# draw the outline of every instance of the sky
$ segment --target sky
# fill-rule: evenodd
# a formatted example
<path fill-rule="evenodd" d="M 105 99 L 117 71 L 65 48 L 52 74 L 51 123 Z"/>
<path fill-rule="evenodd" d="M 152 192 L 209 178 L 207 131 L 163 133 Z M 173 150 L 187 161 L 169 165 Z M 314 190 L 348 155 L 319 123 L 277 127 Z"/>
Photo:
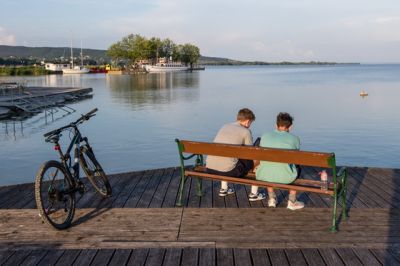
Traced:
<path fill-rule="evenodd" d="M 68 47 L 72 39 L 75 47 L 80 47 L 81 40 L 84 48 L 105 49 L 129 34 L 139 34 L 148 38 L 154 37 L 169 38 L 179 44 L 190 43 L 199 47 L 202 55 L 228 58 L 237 60 L 274 62 L 289 61 L 297 62 L 314 61 L 376 63 L 400 63 L 400 0 L 241 0 L 120 0 L 116 1 L 90 0 L 0 0 L 0 44 L 36 47 Z"/>

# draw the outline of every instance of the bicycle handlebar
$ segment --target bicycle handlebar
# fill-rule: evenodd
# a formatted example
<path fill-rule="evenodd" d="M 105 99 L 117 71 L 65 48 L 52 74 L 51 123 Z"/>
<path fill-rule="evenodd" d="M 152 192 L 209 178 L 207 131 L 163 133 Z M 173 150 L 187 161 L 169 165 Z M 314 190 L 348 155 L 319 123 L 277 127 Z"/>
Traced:
<path fill-rule="evenodd" d="M 95 115 L 94 113 L 98 111 L 98 108 L 94 108 L 94 109 L 90 111 L 84 115 L 80 115 L 82 116 L 74 122 L 73 122 L 66 126 L 64 126 L 55 130 L 48 132 L 44 134 L 44 137 L 48 137 L 48 136 L 60 133 L 63 130 L 70 127 L 77 127 L 75 126 L 85 121 L 90 119 L 91 117 Z"/>

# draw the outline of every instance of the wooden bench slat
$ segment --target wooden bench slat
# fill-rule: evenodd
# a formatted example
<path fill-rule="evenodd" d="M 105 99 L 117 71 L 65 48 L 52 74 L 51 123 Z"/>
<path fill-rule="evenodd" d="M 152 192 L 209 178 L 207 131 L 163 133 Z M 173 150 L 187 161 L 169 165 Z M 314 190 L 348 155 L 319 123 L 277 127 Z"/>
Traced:
<path fill-rule="evenodd" d="M 210 155 L 236 158 L 252 160 L 257 160 L 287 163 L 319 167 L 328 168 L 332 168 L 334 163 L 335 157 L 334 153 L 330 153 L 314 152 L 293 150 L 277 149 L 259 147 L 238 145 L 215 143 L 200 142 L 181 140 L 180 143 L 182 144 L 183 152 L 188 153 Z"/>
<path fill-rule="evenodd" d="M 321 186 L 321 181 L 307 179 L 297 178 L 292 184 L 304 186 L 308 186 L 318 188 L 322 187 Z M 243 176 L 244 179 L 251 180 L 256 180 L 256 177 L 254 172 L 249 172 L 244 178 Z M 193 171 L 207 173 L 206 167 L 204 166 L 198 166 L 194 168 Z M 333 182 L 331 182 L 328 184 L 328 188 L 331 190 L 333 190 L 333 186 L 334 186 Z M 259 181 L 264 182 L 266 181 L 259 180 Z"/>
<path fill-rule="evenodd" d="M 247 185 L 253 185 L 263 187 L 271 187 L 279 189 L 291 190 L 292 189 L 298 191 L 311 192 L 328 195 L 333 195 L 334 193 L 331 187 L 327 190 L 323 190 L 314 186 L 308 186 L 304 184 L 309 183 L 310 182 L 303 179 L 305 181 L 299 181 L 295 182 L 291 184 L 286 184 L 270 183 L 265 181 L 253 180 L 255 179 L 242 178 L 223 176 L 205 173 L 203 172 L 185 170 L 185 176 L 192 176 L 217 180 L 225 181 L 230 182 Z"/>

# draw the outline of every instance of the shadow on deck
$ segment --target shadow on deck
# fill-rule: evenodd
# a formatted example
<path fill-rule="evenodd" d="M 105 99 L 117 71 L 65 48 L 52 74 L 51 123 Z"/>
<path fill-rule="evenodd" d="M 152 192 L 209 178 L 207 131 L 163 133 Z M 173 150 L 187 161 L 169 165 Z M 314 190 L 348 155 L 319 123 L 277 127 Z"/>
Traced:
<path fill-rule="evenodd" d="M 189 181 L 185 187 L 184 208 L 175 207 L 179 183 L 179 168 L 169 168 L 110 175 L 113 194 L 112 198 L 103 199 L 90 190 L 79 199 L 73 227 L 64 231 L 56 231 L 41 223 L 35 208 L 33 184 L 0 187 L 0 264 L 16 265 L 21 263 L 30 265 L 62 263 L 66 264 L 87 265 L 109 264 L 114 265 L 132 264 L 137 265 L 275 265 L 363 265 L 400 265 L 400 169 L 349 168 L 349 179 L 347 203 L 350 208 L 350 217 L 348 221 L 341 221 L 338 234 L 329 233 L 331 198 L 316 194 L 302 193 L 298 197 L 306 203 L 306 209 L 298 211 L 286 210 L 287 191 L 278 191 L 278 209 L 267 209 L 267 201 L 248 202 L 249 186 L 235 185 L 236 193 L 224 198 L 218 196 L 219 182 L 203 180 L 204 197 L 196 197 L 195 179 Z M 303 170 L 305 178 L 318 179 L 318 169 L 308 167 Z"/>

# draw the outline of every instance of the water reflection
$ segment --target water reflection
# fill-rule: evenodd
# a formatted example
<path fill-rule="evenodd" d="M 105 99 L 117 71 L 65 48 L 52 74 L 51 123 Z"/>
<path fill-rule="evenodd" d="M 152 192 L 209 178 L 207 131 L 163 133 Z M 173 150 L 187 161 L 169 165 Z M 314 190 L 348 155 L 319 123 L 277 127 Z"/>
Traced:
<path fill-rule="evenodd" d="M 138 107 L 151 104 L 169 104 L 179 102 L 188 102 L 197 101 L 199 98 L 199 91 L 200 81 L 199 72 L 174 72 L 170 73 L 157 73 L 130 75 L 107 75 L 106 80 L 107 87 L 110 88 L 111 96 L 115 99 L 120 102 L 132 104 L 133 107 Z"/>

